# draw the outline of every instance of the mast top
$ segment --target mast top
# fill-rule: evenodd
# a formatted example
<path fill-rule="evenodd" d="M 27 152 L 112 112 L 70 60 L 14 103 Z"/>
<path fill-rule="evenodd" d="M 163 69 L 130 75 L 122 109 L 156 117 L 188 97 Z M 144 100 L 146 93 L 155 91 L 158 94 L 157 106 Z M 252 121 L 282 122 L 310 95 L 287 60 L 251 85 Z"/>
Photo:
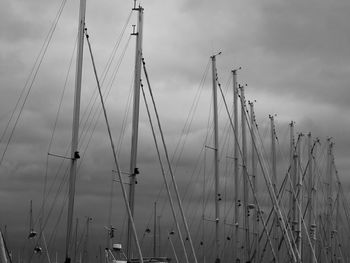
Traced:
<path fill-rule="evenodd" d="M 233 74 L 236 74 L 238 70 L 241 70 L 242 69 L 241 65 L 240 67 L 236 68 L 231 71 Z"/>
<path fill-rule="evenodd" d="M 216 56 L 221 55 L 222 52 L 220 52 L 222 51 L 218 52 L 210 57 L 212 59 L 214 59 Z"/>
<path fill-rule="evenodd" d="M 248 86 L 248 84 L 239 84 L 238 86 L 239 88 L 243 88 Z"/>
<path fill-rule="evenodd" d="M 137 1 L 138 0 L 134 0 L 134 5 L 132 9 L 132 10 L 137 11 L 143 11 L 144 9 L 139 3 L 138 8 L 136 3 Z"/>

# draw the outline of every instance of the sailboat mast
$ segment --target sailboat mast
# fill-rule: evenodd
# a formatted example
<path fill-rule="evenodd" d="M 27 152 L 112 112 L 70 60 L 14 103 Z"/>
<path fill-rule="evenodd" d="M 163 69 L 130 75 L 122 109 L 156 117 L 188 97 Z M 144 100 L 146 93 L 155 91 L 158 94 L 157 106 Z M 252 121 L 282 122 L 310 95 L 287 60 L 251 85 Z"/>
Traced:
<path fill-rule="evenodd" d="M 291 125 L 291 172 L 290 170 L 291 176 L 291 184 L 292 206 L 292 219 L 291 219 L 293 234 L 294 235 L 295 245 L 294 249 L 297 255 L 298 255 L 298 248 L 297 244 L 298 236 L 298 228 L 297 223 L 298 225 L 297 198 L 297 194 L 298 196 L 297 189 L 297 160 L 298 156 L 297 155 L 297 151 L 296 147 L 299 142 L 299 137 L 296 143 L 294 137 L 294 125 Z"/>
<path fill-rule="evenodd" d="M 157 234 L 157 202 L 154 202 L 154 219 L 153 236 L 153 257 L 156 257 L 157 256 L 156 252 Z"/>
<path fill-rule="evenodd" d="M 33 217 L 32 204 L 32 200 L 30 200 L 30 223 L 29 228 L 30 232 L 34 231 L 33 221 Z"/>
<path fill-rule="evenodd" d="M 234 251 L 233 249 L 234 257 L 234 261 L 238 261 L 239 257 L 238 249 L 239 245 L 239 237 L 238 239 L 239 231 L 239 208 L 240 204 L 239 195 L 239 169 L 238 162 L 239 154 L 237 142 L 238 138 L 238 98 L 237 75 L 237 70 L 232 70 L 233 78 L 233 94 L 234 128 L 235 126 L 234 133 L 235 138 L 234 153 L 234 201 L 235 205 L 234 212 L 234 223 L 235 227 L 234 242 Z"/>
<path fill-rule="evenodd" d="M 297 213 L 297 229 L 296 231 L 297 235 L 296 244 L 298 253 L 297 254 L 299 258 L 298 257 L 298 262 L 302 262 L 302 227 L 302 222 L 303 218 L 302 209 L 302 195 L 303 197 L 302 188 L 303 174 L 302 174 L 300 162 L 301 160 L 301 139 L 304 135 L 300 132 L 299 137 L 297 144 L 297 151 L 296 156 L 295 169 L 297 177 L 297 185 L 296 189 L 297 199 L 297 209 L 296 207 Z"/>
<path fill-rule="evenodd" d="M 295 209 L 294 204 L 294 164 L 293 166 L 294 160 L 294 143 L 295 145 L 294 138 L 294 123 L 292 120 L 289 125 L 290 127 L 290 155 L 289 162 L 290 160 L 289 178 L 290 178 L 289 182 L 290 188 L 289 187 L 290 192 L 289 201 L 290 210 L 289 215 L 288 222 L 291 226 L 292 227 L 292 231 L 294 231 L 294 222 L 293 224 L 294 218 Z"/>
<path fill-rule="evenodd" d="M 256 159 L 257 161 L 256 151 L 255 146 L 256 148 L 256 140 L 255 129 L 254 127 L 256 126 L 255 117 L 254 106 L 253 102 L 249 102 L 250 108 L 250 112 L 251 124 L 250 122 L 251 132 L 252 147 L 251 151 L 252 175 L 252 184 L 255 195 L 257 194 L 257 164 Z M 254 262 L 258 262 L 259 257 L 260 259 L 259 242 L 259 215 L 259 210 L 257 201 L 254 197 L 254 207 L 253 228 L 253 232 L 254 238 L 253 245 L 254 243 L 255 258 Z"/>
<path fill-rule="evenodd" d="M 271 114 L 269 117 L 270 118 L 271 132 L 271 157 L 272 177 L 272 182 L 273 190 L 277 198 L 278 195 L 277 186 L 277 176 L 276 155 L 276 138 L 275 127 L 274 118 Z M 278 234 L 278 214 L 276 211 L 274 214 L 273 225 L 273 229 L 272 231 L 273 235 L 273 239 L 274 249 L 276 253 L 276 257 L 278 257 L 274 260 L 279 263 L 278 250 L 279 241 Z"/>
<path fill-rule="evenodd" d="M 83 256 L 84 261 L 83 259 L 83 261 L 84 263 L 88 263 L 89 261 L 89 231 L 90 223 L 92 219 L 91 217 L 87 217 L 86 220 L 86 231 L 84 247 Z"/>
<path fill-rule="evenodd" d="M 248 179 L 247 164 L 247 154 L 246 131 L 246 122 L 245 113 L 246 109 L 245 100 L 244 86 L 241 86 L 241 114 L 242 136 L 242 161 L 243 185 L 243 207 L 244 215 L 243 219 L 244 239 L 244 262 L 249 261 L 250 255 L 250 251 L 249 230 L 248 206 L 249 194 L 248 183 L 249 177 Z"/>
<path fill-rule="evenodd" d="M 138 131 L 139 115 L 140 93 L 141 78 L 142 48 L 143 24 L 143 9 L 140 5 L 138 8 L 135 7 L 132 9 L 138 12 L 138 32 L 132 34 L 136 35 L 136 51 L 135 58 L 134 81 L 133 110 L 132 123 L 132 130 L 131 149 L 130 164 L 129 187 L 129 204 L 131 212 L 132 217 L 134 217 L 134 206 L 135 192 L 136 176 L 139 172 L 136 166 L 137 162 Z M 132 256 L 132 223 L 130 219 L 128 220 L 127 235 L 127 257 L 129 260 Z"/>
<path fill-rule="evenodd" d="M 161 253 L 161 247 L 162 243 L 161 236 L 161 225 L 160 220 L 161 216 L 159 215 L 157 216 L 158 232 L 158 254 L 160 257 Z"/>
<path fill-rule="evenodd" d="M 71 259 L 71 242 L 73 219 L 74 209 L 75 187 L 77 167 L 77 160 L 79 159 L 78 144 L 79 125 L 80 107 L 81 88 L 82 72 L 83 53 L 84 39 L 85 15 L 86 9 L 86 0 L 80 0 L 80 6 L 78 28 L 78 41 L 76 69 L 75 84 L 74 102 L 73 117 L 73 125 L 71 145 L 71 161 L 70 166 L 69 189 L 69 198 L 68 205 L 67 226 L 66 239 L 65 256 L 66 256 L 65 263 L 70 263 Z"/>
<path fill-rule="evenodd" d="M 221 199 L 219 191 L 219 159 L 218 155 L 219 153 L 218 130 L 218 123 L 217 100 L 217 85 L 216 54 L 211 57 L 212 61 L 212 73 L 213 95 L 213 113 L 214 119 L 213 117 L 214 123 L 214 158 L 215 180 L 215 236 L 215 247 L 216 263 L 220 263 L 220 221 L 219 223 L 220 217 L 219 200 Z"/>
<path fill-rule="evenodd" d="M 77 252 L 78 236 L 78 228 L 79 220 L 80 219 L 76 218 L 75 230 L 74 245 L 73 261 L 75 263 L 77 258 Z M 57 260 L 56 261 L 57 263 Z"/>
<path fill-rule="evenodd" d="M 337 262 L 341 262 L 342 255 L 341 254 L 341 245 L 340 247 L 338 236 L 339 238 L 339 231 L 340 213 L 339 209 L 340 207 L 340 187 L 341 185 L 339 179 L 337 182 L 337 189 L 336 208 L 336 219 L 334 233 L 334 254 L 334 261 Z M 336 171 L 335 171 L 336 173 L 338 172 Z"/>
<path fill-rule="evenodd" d="M 313 160 L 312 151 L 313 153 L 312 144 L 312 137 L 310 132 L 308 135 L 308 204 L 309 202 L 308 209 L 308 224 L 310 236 L 311 243 L 309 245 L 309 263 L 314 263 L 315 261 L 315 255 L 314 257 L 315 247 L 316 242 L 315 235 L 316 227 L 315 222 L 315 218 L 313 214 L 315 214 L 314 195 L 315 190 L 314 186 L 313 173 Z"/>
<path fill-rule="evenodd" d="M 328 186 L 327 188 L 328 192 L 327 195 L 328 201 L 327 222 L 326 220 L 327 227 L 326 225 L 327 233 L 326 231 L 327 238 L 326 236 L 328 251 L 327 255 L 328 254 L 330 259 L 332 259 L 333 255 L 332 240 L 332 230 L 333 226 L 332 221 L 333 208 L 332 187 L 333 182 L 332 173 L 332 159 L 333 151 L 332 153 L 333 143 L 329 138 L 328 140 L 327 163 L 327 177 L 328 183 L 327 181 Z"/>

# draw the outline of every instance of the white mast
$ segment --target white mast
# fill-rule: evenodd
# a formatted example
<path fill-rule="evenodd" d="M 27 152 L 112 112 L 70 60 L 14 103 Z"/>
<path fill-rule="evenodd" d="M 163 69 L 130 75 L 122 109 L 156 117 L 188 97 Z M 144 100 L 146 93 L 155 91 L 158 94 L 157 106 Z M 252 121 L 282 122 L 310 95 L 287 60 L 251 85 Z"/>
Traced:
<path fill-rule="evenodd" d="M 254 105 L 252 101 L 248 104 L 250 105 L 251 129 L 252 151 L 251 155 L 252 165 L 252 180 L 253 190 L 256 196 L 257 192 L 257 165 L 256 158 L 257 160 L 255 145 L 256 147 L 256 141 L 255 128 L 256 124 L 255 120 Z M 254 246 L 255 256 L 255 263 L 260 258 L 259 239 L 259 211 L 257 200 L 254 197 L 254 208 L 253 227 L 254 243 L 253 241 Z"/>
<path fill-rule="evenodd" d="M 294 191 L 294 181 L 295 183 L 294 174 L 294 153 L 295 149 L 294 144 L 295 146 L 294 137 L 294 123 L 292 120 L 289 125 L 290 125 L 290 160 L 289 158 L 290 164 L 289 175 L 290 181 L 289 179 L 290 185 L 290 201 L 289 199 L 290 210 L 289 215 L 288 222 L 291 226 L 293 231 L 294 231 L 294 219 L 295 207 L 294 198 L 295 200 Z"/>
<path fill-rule="evenodd" d="M 157 202 L 154 202 L 154 218 L 153 235 L 153 257 L 156 257 L 157 256 L 156 249 L 157 241 L 156 243 L 157 239 Z"/>
<path fill-rule="evenodd" d="M 140 91 L 141 79 L 142 47 L 143 25 L 143 9 L 140 5 L 137 9 L 135 5 L 133 9 L 134 10 L 138 11 L 138 32 L 132 34 L 136 35 L 136 49 L 135 60 L 134 83 L 133 106 L 132 129 L 131 149 L 130 164 L 130 171 L 129 200 L 129 204 L 131 212 L 132 217 L 134 217 L 134 204 L 135 192 L 136 176 L 139 172 L 136 166 L 137 162 L 137 156 L 138 134 L 139 112 Z M 128 220 L 127 237 L 127 258 L 129 261 L 132 256 L 132 223 L 130 219 Z"/>
<path fill-rule="evenodd" d="M 276 155 L 276 135 L 275 130 L 274 117 L 271 115 L 269 115 L 271 126 L 271 157 L 272 177 L 272 183 L 274 194 L 275 192 L 276 197 L 278 196 L 277 189 L 277 176 Z M 273 234 L 272 232 L 273 239 L 274 249 L 276 253 L 276 257 L 278 257 L 274 260 L 279 263 L 278 248 L 279 239 L 278 236 L 278 213 L 276 212 L 275 211 L 274 216 L 272 228 Z"/>
<path fill-rule="evenodd" d="M 303 175 L 301 171 L 300 165 L 301 151 L 301 139 L 303 135 L 304 134 L 300 133 L 299 136 L 297 144 L 297 151 L 296 156 L 295 167 L 297 178 L 297 185 L 296 189 L 297 199 L 298 200 L 297 205 L 296 212 L 297 210 L 297 231 L 296 229 L 297 236 L 296 243 L 298 254 L 297 252 L 298 258 L 298 262 L 302 262 L 302 232 L 301 234 L 302 229 L 301 229 L 303 217 L 302 210 L 302 185 Z"/>
<path fill-rule="evenodd" d="M 68 207 L 67 226 L 66 239 L 65 256 L 66 256 L 65 263 L 70 263 L 71 259 L 71 242 L 74 206 L 75 188 L 77 165 L 77 159 L 79 159 L 78 144 L 79 125 L 80 105 L 81 90 L 82 70 L 83 53 L 84 33 L 85 22 L 86 0 L 80 0 L 79 22 L 78 25 L 78 41 L 76 69 L 75 84 L 74 104 L 73 121 L 73 125 L 71 147 L 71 163 L 70 167 L 69 188 L 69 198 Z"/>
<path fill-rule="evenodd" d="M 219 191 L 219 153 L 218 130 L 218 123 L 217 100 L 217 85 L 216 62 L 216 56 L 222 53 L 221 52 L 211 57 L 212 61 L 212 73 L 213 95 L 213 111 L 214 119 L 213 117 L 214 123 L 214 158 L 215 180 L 215 225 L 216 223 L 215 230 L 215 247 L 216 263 L 220 263 L 220 220 L 220 216 L 219 201 L 221 198 Z"/>
<path fill-rule="evenodd" d="M 299 142 L 299 136 L 296 143 L 294 137 L 294 126 L 292 121 L 291 126 L 291 167 L 290 171 L 291 177 L 291 184 L 292 206 L 292 215 L 291 220 L 294 239 L 295 242 L 293 242 L 295 246 L 294 248 L 298 258 L 299 256 L 298 251 L 297 241 L 298 243 L 298 226 L 297 228 L 298 220 L 298 215 L 297 208 L 298 210 L 297 201 L 297 160 L 298 156 L 297 155 L 297 151 L 296 147 Z M 299 260 L 299 258 L 296 259 Z"/>
<path fill-rule="evenodd" d="M 315 216 L 312 214 L 315 214 L 315 189 L 313 175 L 313 156 L 312 137 L 310 132 L 308 135 L 308 204 L 309 202 L 308 211 L 308 223 L 311 243 L 309 245 L 309 263 L 315 263 L 316 258 L 315 258 L 314 254 L 316 246 L 316 231 Z"/>
<path fill-rule="evenodd" d="M 33 217 L 32 204 L 32 200 L 30 200 L 30 217 L 29 232 L 28 238 L 34 238 L 37 234 L 35 230 L 34 232 Z"/>
<path fill-rule="evenodd" d="M 337 262 L 342 262 L 341 259 L 342 261 L 341 245 L 340 247 L 338 236 L 339 238 L 339 227 L 340 213 L 339 209 L 340 203 L 340 190 L 341 184 L 339 180 L 337 182 L 337 190 L 336 209 L 336 219 L 334 233 L 334 261 Z M 336 171 L 335 171 L 336 173 L 338 172 Z"/>
<path fill-rule="evenodd" d="M 241 205 L 239 202 L 239 169 L 238 162 L 239 154 L 237 142 L 238 142 L 238 99 L 237 76 L 237 70 L 232 70 L 233 76 L 233 104 L 234 110 L 234 128 L 235 126 L 234 133 L 235 138 L 234 155 L 234 201 L 235 205 L 234 218 L 235 231 L 234 238 L 234 261 L 236 261 L 240 258 L 238 253 L 239 241 L 238 234 L 239 236 L 239 206 Z"/>
<path fill-rule="evenodd" d="M 330 259 L 334 258 L 333 257 L 332 240 L 332 232 L 333 228 L 332 219 L 333 204 L 332 191 L 332 186 L 333 182 L 332 177 L 332 159 L 333 151 L 332 153 L 333 147 L 333 143 L 329 137 L 328 141 L 327 162 L 327 174 L 328 180 L 327 184 L 328 184 L 327 190 L 328 190 L 327 196 L 328 200 L 328 207 L 327 216 L 326 227 L 327 233 L 326 231 L 327 238 L 326 236 L 327 251 Z"/>
<path fill-rule="evenodd" d="M 247 170 L 247 154 L 246 131 L 246 119 L 245 115 L 246 107 L 245 103 L 244 86 L 241 86 L 241 114 L 242 136 L 242 158 L 243 190 L 243 206 L 244 216 L 243 220 L 244 238 L 244 253 L 243 262 L 246 262 L 250 260 L 250 250 L 249 229 L 248 208 L 249 192 L 248 183 L 249 177 Z"/>

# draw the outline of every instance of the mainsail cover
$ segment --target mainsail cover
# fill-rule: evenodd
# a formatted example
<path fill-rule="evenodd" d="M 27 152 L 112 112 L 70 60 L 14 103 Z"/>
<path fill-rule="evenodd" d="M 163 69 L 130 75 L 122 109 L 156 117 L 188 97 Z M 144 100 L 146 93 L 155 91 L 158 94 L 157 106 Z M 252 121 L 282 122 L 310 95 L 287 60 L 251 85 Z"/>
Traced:
<path fill-rule="evenodd" d="M 9 263 L 10 261 L 8 259 L 7 249 L 6 248 L 5 243 L 2 232 L 0 230 L 0 263 Z"/>

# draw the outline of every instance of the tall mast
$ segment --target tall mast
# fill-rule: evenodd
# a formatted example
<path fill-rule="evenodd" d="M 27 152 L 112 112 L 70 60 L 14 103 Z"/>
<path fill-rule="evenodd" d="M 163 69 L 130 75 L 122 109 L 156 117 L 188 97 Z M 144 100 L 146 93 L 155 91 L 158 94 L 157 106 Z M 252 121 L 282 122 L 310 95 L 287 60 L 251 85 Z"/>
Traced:
<path fill-rule="evenodd" d="M 34 230 L 33 219 L 33 215 L 32 204 L 32 200 L 30 200 L 30 216 L 29 229 L 29 233 L 28 238 L 30 238 L 30 239 L 35 237 L 37 234 L 38 233 Z"/>
<path fill-rule="evenodd" d="M 238 261 L 239 257 L 238 249 L 239 245 L 239 237 L 238 239 L 239 231 L 239 206 L 241 205 L 239 202 L 239 169 L 238 162 L 239 154 L 237 142 L 238 142 L 238 98 L 237 75 L 237 70 L 232 70 L 233 78 L 233 94 L 234 128 L 235 126 L 234 133 L 235 140 L 234 151 L 234 201 L 235 205 L 234 212 L 234 223 L 235 227 L 234 242 L 234 261 Z"/>
<path fill-rule="evenodd" d="M 68 206 L 67 225 L 66 240 L 65 255 L 66 257 L 65 262 L 70 263 L 71 259 L 71 241 L 73 220 L 74 208 L 75 186 L 76 181 L 77 163 L 78 158 L 79 160 L 78 143 L 79 126 L 80 104 L 81 91 L 82 69 L 83 55 L 84 33 L 85 22 L 86 0 L 80 0 L 80 6 L 78 28 L 77 58 L 76 67 L 75 85 L 73 119 L 73 125 L 71 145 L 71 161 L 70 166 L 69 189 L 69 197 Z"/>
<path fill-rule="evenodd" d="M 336 219 L 334 231 L 334 253 L 334 261 L 337 262 L 341 262 L 342 256 L 341 251 L 341 247 L 339 243 L 339 227 L 340 213 L 339 209 L 340 203 L 340 189 L 341 185 L 339 180 L 337 180 L 337 189 L 336 208 Z M 336 173 L 338 172 L 336 171 L 335 171 Z"/>
<path fill-rule="evenodd" d="M 308 204 L 309 202 L 308 209 L 308 222 L 310 237 L 311 242 L 309 246 L 309 263 L 314 263 L 316 259 L 315 258 L 314 254 L 316 246 L 316 231 L 315 216 L 312 214 L 315 214 L 315 192 L 313 174 L 313 156 L 312 137 L 310 132 L 308 135 Z"/>
<path fill-rule="evenodd" d="M 32 200 L 30 200 L 30 221 L 29 228 L 30 232 L 29 237 L 35 236 L 34 228 L 33 223 L 33 217 L 32 204 Z"/>
<path fill-rule="evenodd" d="M 135 59 L 134 82 L 133 109 L 132 124 L 131 154 L 130 158 L 129 195 L 129 204 L 131 212 L 132 217 L 134 217 L 134 206 L 135 192 L 136 176 L 139 172 L 136 166 L 137 162 L 137 156 L 138 134 L 139 112 L 140 91 L 141 79 L 142 47 L 143 25 L 143 9 L 140 5 L 137 9 L 135 5 L 133 9 L 138 12 L 138 32 L 132 34 L 136 36 L 136 50 Z M 128 220 L 127 237 L 127 259 L 129 260 L 132 256 L 132 223 L 130 219 Z"/>
<path fill-rule="evenodd" d="M 277 198 L 278 195 L 277 190 L 277 176 L 276 155 L 276 136 L 275 129 L 274 118 L 271 114 L 269 117 L 270 118 L 271 130 L 271 157 L 272 177 L 272 182 L 273 190 Z M 278 245 L 279 241 L 278 234 L 278 216 L 277 212 L 274 213 L 273 226 L 273 239 L 274 249 L 276 253 L 276 257 L 278 257 L 274 260 L 279 263 L 278 250 Z"/>
<path fill-rule="evenodd" d="M 88 263 L 89 261 L 89 231 L 90 223 L 92 219 L 91 217 L 87 217 L 86 220 L 86 230 L 85 241 L 83 255 L 83 260 L 84 258 L 83 262 L 85 263 Z"/>
<path fill-rule="evenodd" d="M 295 207 L 294 198 L 295 200 L 294 191 L 294 181 L 295 183 L 294 174 L 294 153 L 295 149 L 294 144 L 295 146 L 294 135 L 294 123 L 292 120 L 289 125 L 290 127 L 290 160 L 289 158 L 290 164 L 289 175 L 290 181 L 289 179 L 290 191 L 290 201 L 289 199 L 290 210 L 289 215 L 288 222 L 291 226 L 293 231 L 294 231 L 294 219 Z"/>
<path fill-rule="evenodd" d="M 255 120 L 254 105 L 252 101 L 248 104 L 250 105 L 251 129 L 252 151 L 251 155 L 252 169 L 252 180 L 253 190 L 256 196 L 257 192 L 257 164 L 256 159 L 257 159 L 255 146 L 256 148 L 256 141 L 255 128 L 256 124 Z M 257 201 L 254 197 L 254 211 L 253 224 L 253 228 L 254 242 L 253 240 L 255 255 L 255 263 L 260 258 L 259 241 L 259 211 L 260 213 L 258 206 Z"/>
<path fill-rule="evenodd" d="M 327 162 L 327 183 L 328 185 L 327 190 L 328 190 L 327 194 L 328 202 L 327 206 L 328 206 L 326 226 L 327 231 L 326 233 L 327 237 L 326 238 L 326 242 L 328 249 L 328 254 L 330 259 L 332 259 L 333 255 L 332 246 L 332 232 L 333 228 L 332 219 L 333 204 L 332 191 L 332 186 L 333 182 L 332 177 L 332 159 L 333 151 L 332 153 L 333 144 L 329 137 L 328 141 Z"/>
<path fill-rule="evenodd" d="M 246 131 L 246 119 L 245 114 L 246 108 L 245 101 L 244 86 L 241 86 L 241 115 L 242 137 L 242 161 L 243 187 L 243 206 L 244 216 L 243 220 L 244 238 L 244 262 L 249 261 L 250 255 L 250 250 L 249 229 L 248 208 L 249 192 L 248 183 L 249 177 L 247 170 L 247 154 Z"/>
<path fill-rule="evenodd" d="M 114 235 L 114 230 L 111 221 L 112 214 L 113 198 L 114 180 L 114 175 L 112 174 L 110 189 L 109 202 L 108 218 L 106 236 L 106 246 L 105 248 L 107 252 L 111 249 L 111 242 Z M 107 262 L 108 257 L 108 253 L 106 253 L 105 261 Z"/>
<path fill-rule="evenodd" d="M 216 58 L 216 54 L 211 57 L 212 61 L 212 73 L 213 95 L 213 113 L 214 119 L 213 117 L 214 123 L 214 158 L 215 180 L 215 224 L 216 222 L 215 231 L 215 251 L 216 259 L 215 263 L 219 263 L 220 261 L 220 221 L 219 223 L 220 217 L 219 200 L 221 199 L 219 191 L 219 159 L 218 155 L 219 153 L 218 130 L 218 123 L 217 100 L 217 81 Z M 221 52 L 217 54 L 218 56 Z"/>
<path fill-rule="evenodd" d="M 75 233 L 74 242 L 74 246 L 73 261 L 75 263 L 76 261 L 77 255 L 77 251 L 78 237 L 77 239 L 78 235 L 78 229 L 79 219 L 77 218 L 76 217 Z M 57 263 L 57 260 L 56 261 Z"/>
<path fill-rule="evenodd" d="M 161 251 L 161 246 L 162 242 L 161 237 L 161 225 L 160 220 L 161 216 L 159 215 L 157 216 L 158 232 L 158 255 L 160 256 L 162 252 Z"/>
<path fill-rule="evenodd" d="M 154 219 L 153 236 L 153 257 L 156 257 L 157 256 L 156 252 L 157 230 L 157 202 L 154 202 Z"/>
<path fill-rule="evenodd" d="M 297 236 L 296 243 L 298 254 L 297 252 L 298 258 L 298 262 L 301 262 L 302 258 L 302 238 L 301 227 L 303 218 L 302 209 L 302 183 L 303 177 L 302 172 L 300 167 L 301 151 L 301 139 L 303 135 L 304 134 L 300 133 L 299 136 L 297 144 L 297 150 L 295 164 L 295 169 L 297 177 L 297 185 L 296 189 L 297 199 L 297 209 L 296 207 L 297 215 L 297 228 L 296 232 Z"/>
<path fill-rule="evenodd" d="M 294 249 L 296 254 L 299 255 L 297 252 L 299 251 L 298 248 L 297 244 L 298 236 L 298 230 L 297 223 L 298 225 L 297 198 L 297 157 L 298 159 L 296 147 L 299 142 L 299 136 L 297 142 L 295 142 L 294 135 L 294 124 L 292 121 L 291 126 L 291 135 L 290 133 L 291 139 L 291 162 L 290 167 L 291 167 L 290 171 L 291 177 L 291 190 L 292 212 L 291 221 L 294 239 L 297 242 L 293 242 L 294 246 L 295 245 Z"/>

